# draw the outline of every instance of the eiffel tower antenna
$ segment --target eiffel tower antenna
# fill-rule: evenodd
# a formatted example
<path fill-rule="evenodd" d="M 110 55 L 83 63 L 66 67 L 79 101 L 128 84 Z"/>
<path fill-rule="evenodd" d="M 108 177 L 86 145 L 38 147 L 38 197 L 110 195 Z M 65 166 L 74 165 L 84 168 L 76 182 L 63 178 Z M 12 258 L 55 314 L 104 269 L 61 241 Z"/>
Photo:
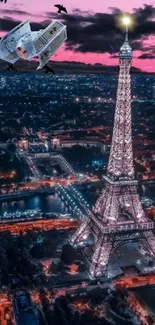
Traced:
<path fill-rule="evenodd" d="M 125 30 L 126 32 L 125 37 L 125 41 L 128 42 L 128 27 L 130 24 L 130 18 L 128 16 L 124 16 L 126 17 L 123 17 L 122 21 L 123 21 L 124 26 L 125 24 Z"/>
<path fill-rule="evenodd" d="M 126 30 L 125 41 L 128 41 L 128 26 L 126 24 Z"/>

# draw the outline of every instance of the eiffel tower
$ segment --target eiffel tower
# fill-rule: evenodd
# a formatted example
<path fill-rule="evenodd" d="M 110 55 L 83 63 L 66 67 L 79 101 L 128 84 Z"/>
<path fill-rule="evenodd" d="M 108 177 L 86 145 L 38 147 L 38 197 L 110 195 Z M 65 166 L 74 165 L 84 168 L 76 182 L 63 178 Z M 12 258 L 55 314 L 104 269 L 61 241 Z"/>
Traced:
<path fill-rule="evenodd" d="M 154 223 L 147 218 L 143 210 L 138 192 L 138 183 L 134 176 L 133 154 L 132 145 L 132 130 L 131 107 L 131 85 L 130 70 L 132 59 L 132 50 L 128 41 L 128 29 L 126 28 L 125 40 L 119 52 L 119 64 L 120 68 L 119 75 L 115 113 L 113 133 L 110 155 L 107 171 L 107 175 L 104 177 L 105 183 L 105 187 L 103 191 L 92 210 L 88 212 L 88 216 L 70 240 L 73 245 L 86 241 L 89 235 L 93 233 L 94 239 L 94 251 L 91 262 L 90 269 L 90 273 L 92 277 L 99 277 L 106 273 L 109 259 L 119 247 L 127 241 L 131 242 L 135 241 L 140 243 L 151 256 L 155 256 L 155 238 L 153 233 Z"/>

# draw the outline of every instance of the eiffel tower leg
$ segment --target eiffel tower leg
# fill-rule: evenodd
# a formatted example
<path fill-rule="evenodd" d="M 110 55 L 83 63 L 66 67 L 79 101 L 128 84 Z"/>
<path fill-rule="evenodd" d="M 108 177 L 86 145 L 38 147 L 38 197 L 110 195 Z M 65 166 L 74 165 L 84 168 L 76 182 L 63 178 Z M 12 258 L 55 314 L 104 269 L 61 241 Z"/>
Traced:
<path fill-rule="evenodd" d="M 90 230 L 88 222 L 88 219 L 83 223 L 82 224 L 72 237 L 71 240 L 71 244 L 75 244 L 81 242 L 86 241 L 86 240 L 88 237 L 91 231 Z"/>
<path fill-rule="evenodd" d="M 123 208 L 125 205 L 126 210 L 131 214 L 136 222 L 146 221 L 147 220 L 145 216 L 145 214 L 143 210 L 139 195 L 137 191 L 137 187 L 133 185 L 133 186 L 128 187 L 127 185 L 125 189 L 124 187 L 124 195 L 121 196 L 121 200 L 120 201 Z"/>
<path fill-rule="evenodd" d="M 149 248 L 149 252 L 152 257 L 154 256 L 155 258 L 155 236 L 152 231 L 148 231 L 150 232 L 146 232 L 144 238 L 145 236 L 146 241 L 147 241 Z"/>
<path fill-rule="evenodd" d="M 95 250 L 93 256 L 91 265 L 90 270 L 90 274 L 94 277 L 98 277 L 105 274 L 105 273 L 107 269 L 109 258 L 112 248 L 112 243 L 107 241 L 107 238 L 104 236 L 96 242 L 95 246 Z"/>

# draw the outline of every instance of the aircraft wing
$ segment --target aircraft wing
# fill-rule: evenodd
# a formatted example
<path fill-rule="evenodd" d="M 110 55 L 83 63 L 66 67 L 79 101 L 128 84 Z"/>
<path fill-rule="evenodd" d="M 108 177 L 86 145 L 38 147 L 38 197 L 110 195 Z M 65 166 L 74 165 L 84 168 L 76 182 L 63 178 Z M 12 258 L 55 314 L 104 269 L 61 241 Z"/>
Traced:
<path fill-rule="evenodd" d="M 11 52 L 7 47 L 6 44 L 6 42 L 1 43 L 0 41 L 0 59 L 1 59 L 10 63 L 14 64 L 19 58 L 19 57 L 16 52 L 16 51 Z"/>
<path fill-rule="evenodd" d="M 2 38 L 0 42 L 0 59 L 4 60 L 11 63 L 15 63 L 19 58 L 16 52 L 16 47 L 19 40 L 25 33 L 31 33 L 31 27 L 30 29 L 29 19 L 26 20 L 18 25 L 3 37 Z"/>
<path fill-rule="evenodd" d="M 19 57 L 16 52 L 14 52 L 10 53 L 7 57 L 1 59 L 3 60 L 13 64 L 20 59 L 19 58 Z"/>
<path fill-rule="evenodd" d="M 23 35 L 27 33 L 31 33 L 31 28 L 29 23 L 29 19 L 26 20 L 22 22 L 13 29 L 7 33 L 4 37 L 3 36 L 1 40 L 2 44 L 5 40 L 7 48 L 12 52 L 16 49 L 16 46 L 19 40 Z"/>
<path fill-rule="evenodd" d="M 41 32 L 38 37 L 34 40 L 34 44 L 36 51 L 36 55 L 38 56 L 39 60 L 39 65 L 37 69 L 41 69 L 49 60 L 52 55 L 56 52 L 65 41 L 67 38 L 67 33 L 66 26 L 59 22 L 60 21 L 56 21 L 54 22 L 53 22 L 42 31 Z"/>

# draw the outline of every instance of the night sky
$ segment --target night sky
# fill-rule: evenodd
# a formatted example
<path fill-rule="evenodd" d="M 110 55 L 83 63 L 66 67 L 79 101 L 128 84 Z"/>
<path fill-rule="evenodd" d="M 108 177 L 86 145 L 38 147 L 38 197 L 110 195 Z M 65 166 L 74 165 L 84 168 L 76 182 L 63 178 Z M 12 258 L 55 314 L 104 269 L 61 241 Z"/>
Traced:
<path fill-rule="evenodd" d="M 68 27 L 68 41 L 56 53 L 51 60 L 60 61 L 74 61 L 94 64 L 99 63 L 106 65 L 118 65 L 118 60 L 117 56 L 119 48 L 123 41 L 123 29 L 117 26 L 116 22 L 121 14 L 127 13 L 131 13 L 136 23 L 133 30 L 129 32 L 130 43 L 133 49 L 133 66 L 148 72 L 155 72 L 155 1 L 147 0 L 147 6 L 144 1 L 139 0 L 121 1 L 112 0 L 108 1 L 98 0 L 93 1 L 87 0 L 65 0 L 61 3 L 68 9 L 68 14 L 57 14 L 57 9 L 53 6 L 59 1 L 47 0 L 21 0 L 19 3 L 14 0 L 8 0 L 7 4 L 0 2 L 1 10 L 1 17 L 0 22 L 1 32 L 1 36 L 25 19 L 30 18 L 31 25 L 33 30 L 38 30 L 45 27 L 51 20 L 56 19 L 62 20 Z"/>

